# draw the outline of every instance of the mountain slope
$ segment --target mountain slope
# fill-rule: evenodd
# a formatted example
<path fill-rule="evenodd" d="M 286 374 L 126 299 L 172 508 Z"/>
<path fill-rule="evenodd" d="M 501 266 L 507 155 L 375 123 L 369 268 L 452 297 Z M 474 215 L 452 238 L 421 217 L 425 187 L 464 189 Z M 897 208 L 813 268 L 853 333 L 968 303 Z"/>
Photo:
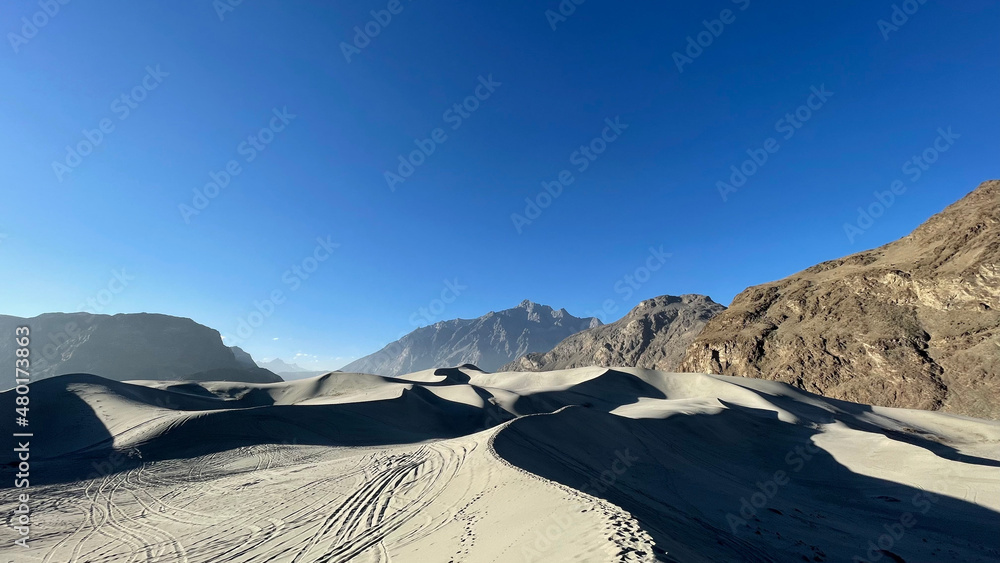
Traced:
<path fill-rule="evenodd" d="M 237 348 L 232 349 L 224 345 L 219 333 L 190 319 L 157 314 L 94 315 L 89 313 L 49 313 L 30 318 L 0 315 L 0 334 L 13 335 L 16 327 L 26 326 L 30 327 L 31 381 L 63 374 L 88 373 L 119 381 L 133 379 L 206 381 L 215 379 L 261 383 L 282 381 L 279 377 L 267 370 L 245 364 L 249 355 Z M 12 338 L 0 338 L 0 359 L 10 366 L 14 365 L 14 342 Z M 0 387 L 7 388 L 14 386 L 13 373 L 4 371 L 0 379 Z"/>
<path fill-rule="evenodd" d="M 1000 418 L 1000 181 L 987 182 L 913 231 L 910 235 L 882 247 L 818 265 L 784 279 L 746 289 L 735 298 L 728 310 L 712 319 L 687 352 L 680 368 L 684 371 L 729 374 L 786 382 L 826 396 L 877 405 L 941 410 L 981 417 Z"/>
<path fill-rule="evenodd" d="M 458 319 L 443 321 L 415 330 L 377 352 L 344 366 L 341 371 L 394 376 L 426 369 L 466 364 L 473 364 L 487 371 L 494 371 L 506 363 L 531 351 L 547 351 L 568 336 L 600 324 L 597 318 L 576 318 L 562 309 L 557 310 L 525 300 L 514 308 L 488 314 L 475 319 Z"/>
<path fill-rule="evenodd" d="M 264 367 L 257 364 L 251 355 L 237 346 L 230 346 L 236 360 L 239 364 L 245 367 Z"/>
<path fill-rule="evenodd" d="M 501 371 L 547 371 L 588 366 L 625 366 L 674 371 L 687 348 L 711 318 L 726 308 L 706 296 L 689 294 L 681 296 L 662 296 L 643 301 L 622 318 L 613 323 L 595 327 L 568 337 L 546 353 L 530 353 L 504 366 Z"/>

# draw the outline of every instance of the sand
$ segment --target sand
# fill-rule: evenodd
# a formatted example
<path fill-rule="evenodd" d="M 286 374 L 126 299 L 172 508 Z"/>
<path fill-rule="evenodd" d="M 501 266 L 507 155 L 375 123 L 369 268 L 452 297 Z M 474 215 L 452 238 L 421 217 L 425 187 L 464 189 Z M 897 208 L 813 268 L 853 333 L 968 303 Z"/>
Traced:
<path fill-rule="evenodd" d="M 544 373 L 484 373 L 470 367 L 419 372 L 398 378 L 339 373 L 274 384 L 119 382 L 83 375 L 46 379 L 32 385 L 31 531 L 28 549 L 11 546 L 16 535 L 8 528 L 0 553 L 21 562 L 285 562 L 760 561 L 999 561 L 1000 551 L 1000 423 L 937 413 L 874 407 L 821 398 L 780 383 L 732 377 L 619 368 L 581 368 Z M 22 489 L 0 488 L 0 511 L 9 516 Z M 10 488 L 14 473 L 6 467 L 2 484 Z M 0 404 L 13 404 L 12 393 L 0 393 Z"/>

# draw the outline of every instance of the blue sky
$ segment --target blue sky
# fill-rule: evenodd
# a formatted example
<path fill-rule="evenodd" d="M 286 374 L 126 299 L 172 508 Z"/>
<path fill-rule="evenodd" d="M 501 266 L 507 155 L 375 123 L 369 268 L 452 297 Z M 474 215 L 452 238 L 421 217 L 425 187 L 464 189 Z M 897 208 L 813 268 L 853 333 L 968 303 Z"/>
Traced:
<path fill-rule="evenodd" d="M 281 357 L 315 368 L 334 368 L 384 345 L 419 324 L 509 308 L 524 298 L 611 321 L 643 299 L 663 294 L 704 293 L 725 305 L 746 286 L 781 278 L 810 265 L 895 240 L 987 179 L 998 177 L 999 4 L 989 1 L 766 3 L 759 0 L 620 3 L 590 0 L 579 5 L 555 2 L 308 2 L 248 1 L 223 11 L 222 1 L 52 4 L 49 17 L 38 2 L 17 0 L 2 6 L 0 146 L 0 244 L 2 313 L 25 316 L 86 308 L 105 313 L 149 311 L 184 316 L 216 328 L 259 358 Z M 901 192 L 879 214 L 875 192 L 888 192 L 896 179 Z M 386 172 L 400 174 L 400 155 L 416 163 L 402 183 L 387 181 Z M 732 167 L 750 172 L 736 192 L 730 190 Z M 859 220 L 859 206 L 880 216 Z M 366 25 L 378 35 L 354 38 Z M 68 156 L 67 145 L 90 154 Z"/>

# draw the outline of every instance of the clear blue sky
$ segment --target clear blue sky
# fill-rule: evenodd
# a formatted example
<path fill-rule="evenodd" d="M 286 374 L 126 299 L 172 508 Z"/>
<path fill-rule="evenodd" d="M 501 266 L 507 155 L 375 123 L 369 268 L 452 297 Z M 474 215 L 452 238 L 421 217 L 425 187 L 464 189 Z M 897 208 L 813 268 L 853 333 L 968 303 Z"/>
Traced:
<path fill-rule="evenodd" d="M 277 289 L 283 299 L 263 323 L 238 341 L 257 358 L 279 357 L 313 367 L 333 368 L 375 350 L 421 323 L 508 308 L 526 298 L 582 315 L 613 305 L 603 320 L 614 320 L 642 299 L 662 294 L 705 293 L 725 305 L 746 286 L 781 278 L 810 265 L 892 241 L 998 172 L 1000 64 L 1000 5 L 988 0 L 926 1 L 895 30 L 878 24 L 893 17 L 893 2 L 617 2 L 586 0 L 553 29 L 545 10 L 558 10 L 558 2 L 365 1 L 357 2 L 246 1 L 220 16 L 213 1 L 105 3 L 72 1 L 48 18 L 36 2 L 16 0 L 0 7 L 5 43 L 0 50 L 0 126 L 0 264 L 0 312 L 24 316 L 77 309 L 92 298 L 104 313 L 150 311 L 190 317 L 236 340 L 240 322 Z M 852 242 L 843 228 L 898 178 L 908 189 Z M 565 169 L 573 181 L 520 234 L 511 218 Z M 385 175 L 439 127 L 445 137 L 404 182 L 389 188 Z M 721 196 L 717 186 L 771 137 L 775 150 L 738 191 Z M 343 45 L 387 6 L 399 12 L 346 62 Z M 728 8 L 720 34 L 678 70 L 675 55 Z M 240 172 L 200 211 L 194 195 L 232 160 Z M 288 271 L 314 254 L 319 236 L 339 244 L 307 279 Z M 948 149 L 916 179 L 902 167 L 936 143 Z M 778 120 L 810 101 L 815 108 L 787 140 Z M 660 247 L 671 256 L 642 283 L 627 281 Z M 464 287 L 456 299 L 424 317 L 418 312 L 440 298 L 447 279 Z M 578 149 L 604 133 L 612 139 L 584 170 Z M 75 160 L 65 147 L 83 145 L 104 125 L 108 129 L 92 153 Z M 270 125 L 281 131 L 264 133 L 263 151 L 240 144 Z M 617 117 L 628 129 L 605 133 L 605 120 Z M 950 127 L 958 139 L 938 140 L 938 129 Z M 131 281 L 110 282 L 122 267 Z M 822 86 L 833 96 L 809 97 Z M 33 30 L 21 18 L 45 23 Z M 464 100 L 474 111 L 452 109 Z M 199 212 L 185 217 L 181 203 Z M 273 117 L 287 107 L 286 123 Z M 495 85 L 478 87 L 491 73 Z"/>

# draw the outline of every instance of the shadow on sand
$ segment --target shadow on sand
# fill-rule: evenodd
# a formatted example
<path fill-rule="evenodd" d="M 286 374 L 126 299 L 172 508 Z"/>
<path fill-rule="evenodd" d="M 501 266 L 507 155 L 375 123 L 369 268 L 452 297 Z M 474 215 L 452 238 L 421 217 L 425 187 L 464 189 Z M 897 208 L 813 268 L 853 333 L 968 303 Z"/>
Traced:
<path fill-rule="evenodd" d="M 852 561 L 855 555 L 869 561 L 869 541 L 877 541 L 889 529 L 904 532 L 882 551 L 877 546 L 873 554 L 881 561 L 996 561 L 1000 556 L 1000 514 L 960 499 L 928 494 L 907 485 L 854 473 L 811 443 L 817 429 L 780 421 L 774 412 L 731 405 L 717 414 L 682 414 L 659 419 L 628 419 L 589 408 L 571 407 L 554 414 L 518 419 L 498 434 L 493 445 L 498 454 L 515 465 L 537 475 L 606 499 L 632 513 L 657 544 L 659 560 L 693 562 L 742 561 Z M 914 439 L 907 441 L 960 463 L 979 463 L 978 459 Z M 913 527 L 897 526 L 907 511 L 915 520 Z M 983 466 L 994 466 L 993 460 L 981 460 Z"/>

